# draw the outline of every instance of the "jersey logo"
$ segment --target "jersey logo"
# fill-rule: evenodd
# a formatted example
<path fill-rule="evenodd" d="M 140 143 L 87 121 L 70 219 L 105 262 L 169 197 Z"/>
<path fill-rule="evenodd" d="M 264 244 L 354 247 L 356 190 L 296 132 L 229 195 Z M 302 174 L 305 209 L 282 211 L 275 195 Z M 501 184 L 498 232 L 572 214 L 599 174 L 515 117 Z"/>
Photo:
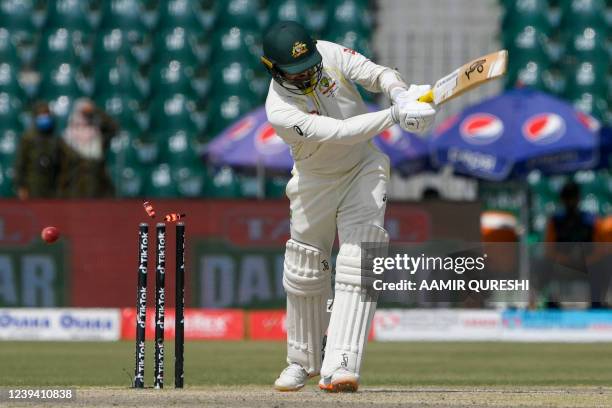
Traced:
<path fill-rule="evenodd" d="M 308 52 L 308 49 L 306 44 L 298 41 L 294 43 L 292 50 L 292 56 L 293 58 L 297 58 L 304 54 Z"/>
<path fill-rule="evenodd" d="M 349 53 L 353 55 L 356 55 L 356 51 L 350 48 L 344 48 L 343 51 L 347 53 Z"/>
<path fill-rule="evenodd" d="M 324 95 L 328 97 L 335 97 L 337 92 L 337 89 L 336 82 L 334 81 L 330 78 L 326 76 L 323 76 L 320 81 L 318 87 L 320 92 Z"/>
<path fill-rule="evenodd" d="M 300 127 L 296 125 L 296 126 L 293 127 L 293 130 L 301 136 L 304 136 L 304 134 Z"/>

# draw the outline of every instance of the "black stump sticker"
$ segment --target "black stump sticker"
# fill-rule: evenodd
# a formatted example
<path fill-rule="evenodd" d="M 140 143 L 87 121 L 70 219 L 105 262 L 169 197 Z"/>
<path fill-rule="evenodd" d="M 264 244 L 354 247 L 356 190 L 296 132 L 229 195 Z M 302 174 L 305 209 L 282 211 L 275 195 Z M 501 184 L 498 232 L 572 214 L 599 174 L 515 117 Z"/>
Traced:
<path fill-rule="evenodd" d="M 304 136 L 303 132 L 300 127 L 296 125 L 296 126 L 293 127 L 293 128 L 297 134 L 298 133 L 300 136 Z"/>

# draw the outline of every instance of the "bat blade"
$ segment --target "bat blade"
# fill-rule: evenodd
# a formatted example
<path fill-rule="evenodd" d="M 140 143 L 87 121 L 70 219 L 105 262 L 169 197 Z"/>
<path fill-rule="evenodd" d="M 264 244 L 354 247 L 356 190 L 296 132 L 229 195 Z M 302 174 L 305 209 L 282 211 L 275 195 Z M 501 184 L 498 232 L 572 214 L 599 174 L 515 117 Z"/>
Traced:
<path fill-rule="evenodd" d="M 422 102 L 433 102 L 437 105 L 442 104 L 464 93 L 469 90 L 486 82 L 504 76 L 507 70 L 508 60 L 508 54 L 507 50 L 502 50 L 481 57 L 467 63 L 448 75 L 438 80 L 430 92 L 418 99 Z"/>

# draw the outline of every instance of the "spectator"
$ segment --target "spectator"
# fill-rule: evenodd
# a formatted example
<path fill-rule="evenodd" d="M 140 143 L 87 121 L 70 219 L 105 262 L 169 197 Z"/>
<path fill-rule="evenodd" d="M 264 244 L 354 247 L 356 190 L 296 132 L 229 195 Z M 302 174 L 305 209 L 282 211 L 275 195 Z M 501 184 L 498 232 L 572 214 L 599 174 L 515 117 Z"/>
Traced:
<path fill-rule="evenodd" d="M 106 169 L 106 159 L 111 139 L 117 132 L 118 126 L 114 120 L 88 99 L 83 98 L 76 101 L 74 108 L 69 118 L 68 125 L 63 134 L 63 149 L 60 177 L 60 196 L 67 198 L 88 198 L 113 196 L 114 190 L 112 183 Z"/>
<path fill-rule="evenodd" d="M 57 196 L 57 181 L 59 172 L 60 154 L 61 150 L 59 138 L 55 135 L 55 122 L 48 105 L 46 102 L 38 102 L 33 109 L 33 126 L 25 132 L 21 139 L 16 155 L 16 160 L 15 164 L 17 193 L 19 198 L 23 200 L 30 198 L 51 198 Z"/>
<path fill-rule="evenodd" d="M 591 215 L 579 209 L 580 197 L 580 188 L 575 182 L 568 182 L 562 189 L 560 195 L 561 202 L 563 206 L 563 211 L 553 216 L 549 221 L 546 233 L 546 242 L 593 242 L 595 233 L 595 218 Z"/>
<path fill-rule="evenodd" d="M 576 183 L 569 181 L 562 189 L 560 195 L 563 210 L 550 218 L 547 228 L 545 241 L 550 244 L 545 245 L 547 258 L 553 263 L 548 266 L 553 273 L 546 279 L 550 282 L 557 280 L 576 280 L 581 281 L 587 276 L 592 265 L 593 253 L 593 246 L 584 243 L 592 243 L 596 236 L 596 220 L 594 216 L 579 209 L 580 197 L 580 188 Z M 600 307 L 599 299 L 592 298 L 592 307 Z M 549 302 L 549 307 L 560 307 L 557 300 Z M 592 292 L 597 288 L 591 287 Z M 555 297 L 560 295 L 554 293 Z M 592 287 L 594 282 L 590 282 Z"/>

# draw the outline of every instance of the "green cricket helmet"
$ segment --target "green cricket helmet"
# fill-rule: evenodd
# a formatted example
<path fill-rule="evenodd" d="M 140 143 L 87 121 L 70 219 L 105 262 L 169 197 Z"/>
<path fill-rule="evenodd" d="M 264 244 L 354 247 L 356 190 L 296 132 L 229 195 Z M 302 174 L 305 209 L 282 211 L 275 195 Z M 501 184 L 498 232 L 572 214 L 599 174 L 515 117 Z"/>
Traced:
<path fill-rule="evenodd" d="M 322 57 L 316 47 L 316 42 L 301 24 L 291 21 L 281 21 L 272 26 L 266 33 L 263 40 L 263 47 L 264 55 L 260 59 L 275 81 L 290 92 L 303 95 L 312 92 L 322 77 Z M 292 78 L 288 79 L 287 74 Z"/>

